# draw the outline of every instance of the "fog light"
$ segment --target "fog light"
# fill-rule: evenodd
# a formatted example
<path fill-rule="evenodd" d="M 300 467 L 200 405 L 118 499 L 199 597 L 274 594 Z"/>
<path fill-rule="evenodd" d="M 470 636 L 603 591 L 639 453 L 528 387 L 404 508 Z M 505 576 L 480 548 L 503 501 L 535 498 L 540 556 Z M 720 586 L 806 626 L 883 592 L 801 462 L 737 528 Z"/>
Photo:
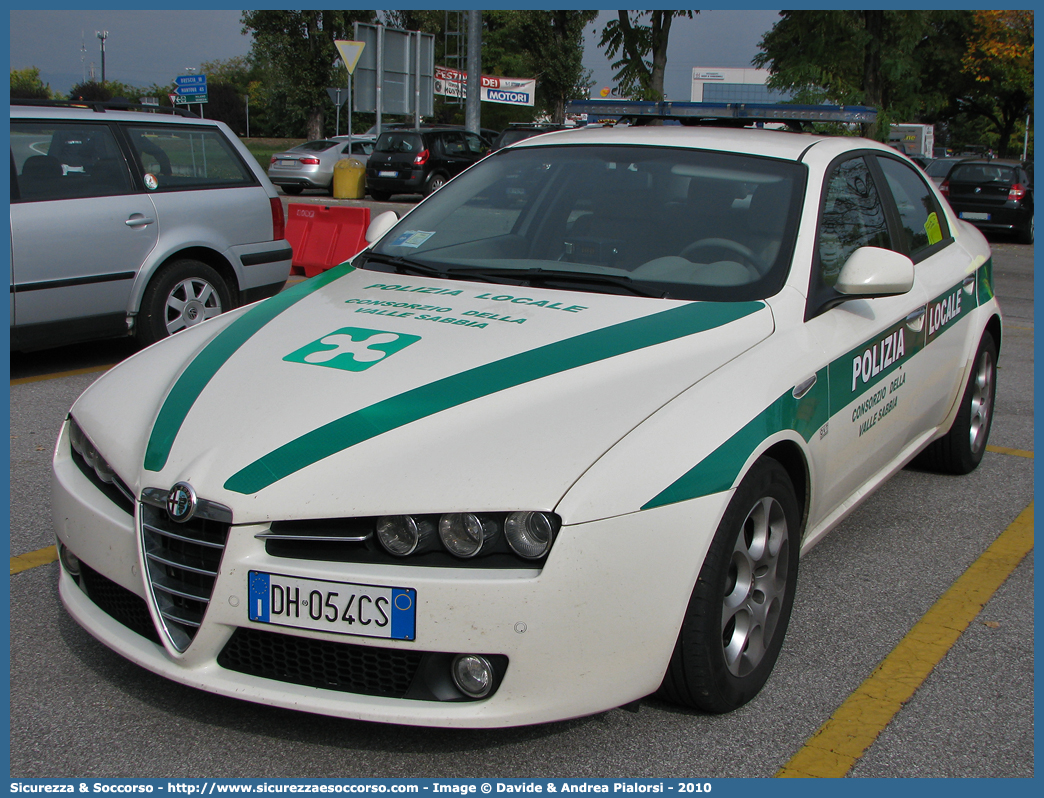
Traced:
<path fill-rule="evenodd" d="M 471 558 L 480 552 L 487 537 L 486 531 L 482 522 L 476 515 L 469 513 L 454 513 L 444 515 L 440 518 L 439 527 L 439 535 L 443 544 L 450 553 L 461 558 Z"/>
<path fill-rule="evenodd" d="M 60 561 L 67 572 L 74 578 L 79 577 L 80 573 L 80 561 L 63 543 L 59 543 L 58 546 Z"/>
<path fill-rule="evenodd" d="M 551 520 L 542 512 L 513 512 L 507 518 L 505 524 L 505 535 L 509 545 L 514 552 L 521 557 L 528 559 L 537 559 L 545 555 L 550 548 L 553 532 Z"/>
<path fill-rule="evenodd" d="M 453 660 L 452 669 L 452 676 L 455 684 L 464 694 L 471 698 L 482 698 L 489 694 L 493 686 L 494 675 L 492 665 L 485 657 L 478 655 L 459 655 Z"/>
<path fill-rule="evenodd" d="M 378 539 L 383 547 L 391 554 L 400 557 L 422 552 L 430 548 L 430 542 L 435 536 L 434 524 L 430 521 L 422 519 L 418 520 L 411 516 L 386 516 L 378 519 L 376 527 Z"/>

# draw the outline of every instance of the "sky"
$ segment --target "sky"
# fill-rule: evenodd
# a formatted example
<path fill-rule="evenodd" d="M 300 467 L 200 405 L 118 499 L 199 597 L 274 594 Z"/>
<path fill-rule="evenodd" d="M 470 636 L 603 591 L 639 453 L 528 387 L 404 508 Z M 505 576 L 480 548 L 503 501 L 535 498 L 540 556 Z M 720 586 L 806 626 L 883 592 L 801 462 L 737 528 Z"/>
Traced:
<path fill-rule="evenodd" d="M 99 31 L 109 32 L 105 42 L 105 78 L 138 87 L 166 83 L 207 61 L 224 60 L 250 52 L 251 36 L 241 34 L 240 10 L 113 10 L 99 11 L 70 9 L 62 10 L 10 10 L 10 47 L 11 69 L 39 67 L 43 81 L 63 94 L 93 72 L 100 81 L 101 65 Z M 706 10 L 692 18 L 675 20 L 671 30 L 665 86 L 667 99 L 690 100 L 692 67 L 749 67 L 762 36 L 778 19 L 778 12 L 769 10 L 740 11 Z M 597 44 L 603 24 L 616 12 L 602 12 L 598 20 L 587 28 L 584 60 L 595 82 L 592 96 L 604 87 L 613 87 L 613 68 Z"/>

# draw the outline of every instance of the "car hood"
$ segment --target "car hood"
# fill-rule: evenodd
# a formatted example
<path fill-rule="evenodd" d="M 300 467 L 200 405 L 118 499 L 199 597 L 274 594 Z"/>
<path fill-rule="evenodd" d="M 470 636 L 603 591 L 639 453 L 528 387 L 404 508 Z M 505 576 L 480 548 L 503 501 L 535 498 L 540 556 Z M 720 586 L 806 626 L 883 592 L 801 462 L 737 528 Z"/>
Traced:
<path fill-rule="evenodd" d="M 115 470 L 136 491 L 188 481 L 199 496 L 231 506 L 237 523 L 374 514 L 554 508 L 575 480 L 612 446 L 672 398 L 773 332 L 772 313 L 764 302 L 717 303 L 678 301 L 410 277 L 353 269 L 347 264 L 290 288 L 270 300 L 222 316 L 157 344 L 110 371 L 83 395 L 71 412 Z"/>

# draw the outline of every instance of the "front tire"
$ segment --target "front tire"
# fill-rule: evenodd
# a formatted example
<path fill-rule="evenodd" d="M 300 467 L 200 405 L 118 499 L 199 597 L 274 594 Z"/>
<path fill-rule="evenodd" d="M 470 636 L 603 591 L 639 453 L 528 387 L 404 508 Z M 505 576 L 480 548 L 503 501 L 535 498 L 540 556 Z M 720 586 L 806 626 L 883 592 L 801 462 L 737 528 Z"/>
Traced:
<path fill-rule="evenodd" d="M 996 387 L 997 346 L 990 332 L 984 332 L 972 366 L 972 371 L 965 389 L 958 412 L 951 428 L 946 435 L 930 444 L 914 461 L 914 465 L 938 472 L 960 475 L 968 474 L 978 466 L 985 452 L 992 424 Z"/>
<path fill-rule="evenodd" d="M 143 296 L 136 332 L 138 340 L 143 347 L 162 339 L 232 308 L 231 292 L 221 275 L 209 265 L 194 259 L 182 259 L 167 265 L 154 275 Z"/>
<path fill-rule="evenodd" d="M 797 577 L 801 513 L 790 476 L 777 461 L 766 457 L 756 462 L 737 489 L 719 525 L 690 598 L 683 624 L 659 694 L 672 702 L 711 713 L 729 712 L 752 700 L 764 686 L 778 656 L 791 614 Z"/>

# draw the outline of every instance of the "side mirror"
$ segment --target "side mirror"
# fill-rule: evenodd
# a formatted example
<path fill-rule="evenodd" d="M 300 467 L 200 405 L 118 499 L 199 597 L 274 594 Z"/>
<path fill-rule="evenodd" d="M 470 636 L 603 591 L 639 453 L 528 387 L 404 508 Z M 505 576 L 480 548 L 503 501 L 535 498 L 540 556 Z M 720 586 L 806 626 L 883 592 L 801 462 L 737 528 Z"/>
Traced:
<path fill-rule="evenodd" d="M 840 293 L 852 298 L 868 298 L 901 295 L 911 291 L 914 281 L 914 265 L 911 259 L 906 256 L 891 250 L 869 246 L 857 249 L 847 260 L 839 273 L 834 287 Z"/>
<path fill-rule="evenodd" d="M 399 220 L 395 212 L 391 211 L 387 211 L 380 214 L 373 219 L 367 229 L 365 235 L 365 239 L 369 245 L 378 240 L 394 226 Z"/>

